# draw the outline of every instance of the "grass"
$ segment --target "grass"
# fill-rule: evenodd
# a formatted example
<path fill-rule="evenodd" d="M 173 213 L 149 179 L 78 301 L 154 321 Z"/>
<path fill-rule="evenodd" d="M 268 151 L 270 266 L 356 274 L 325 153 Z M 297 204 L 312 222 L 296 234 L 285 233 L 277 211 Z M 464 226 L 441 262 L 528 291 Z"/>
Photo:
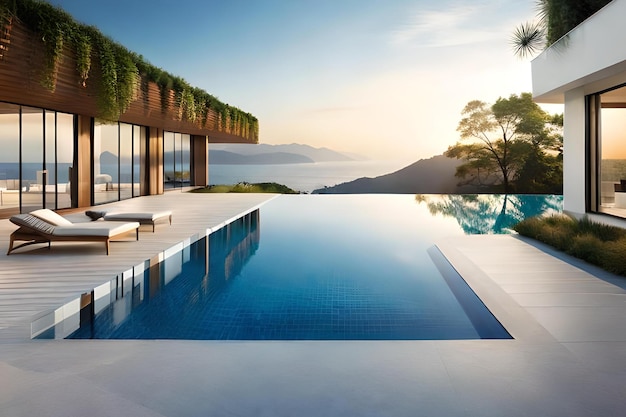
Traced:
<path fill-rule="evenodd" d="M 272 182 L 264 183 L 253 183 L 241 182 L 233 185 L 211 185 L 207 187 L 193 190 L 190 192 L 199 193 L 268 193 L 291 194 L 298 194 L 300 193 L 284 185 Z"/>
<path fill-rule="evenodd" d="M 565 215 L 556 215 L 548 217 L 536 217 L 527 219 L 514 226 L 514 230 L 521 235 L 536 239 L 568 254 L 598 266 L 610 272 L 626 276 L 626 230 L 618 227 L 606 225 L 591 221 L 588 217 L 577 220 Z"/>

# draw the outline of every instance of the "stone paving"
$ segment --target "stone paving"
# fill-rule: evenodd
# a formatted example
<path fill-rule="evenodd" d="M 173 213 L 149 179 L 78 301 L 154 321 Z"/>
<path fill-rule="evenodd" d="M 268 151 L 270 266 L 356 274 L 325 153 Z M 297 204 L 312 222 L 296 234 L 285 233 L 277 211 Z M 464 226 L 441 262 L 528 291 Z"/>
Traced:
<path fill-rule="evenodd" d="M 330 342 L 316 341 L 298 342 L 143 340 L 28 340 L 11 330 L 24 320 L 10 317 L 10 303 L 17 312 L 27 303 L 11 302 L 11 292 L 4 289 L 10 273 L 0 276 L 4 329 L 0 329 L 0 413 L 4 416 L 277 416 L 585 416 L 622 416 L 626 407 L 626 281 L 514 236 L 463 236 L 440 241 L 436 245 L 513 336 L 512 340 Z M 266 196 L 247 201 L 225 199 L 223 212 L 214 201 L 198 211 L 216 219 L 203 225 L 183 215 L 173 202 L 174 224 L 157 226 L 157 232 L 149 239 L 151 232 L 141 234 L 152 253 L 232 217 L 237 210 L 245 211 L 265 202 Z M 76 285 L 77 291 L 103 276 L 95 274 L 85 256 L 104 266 L 111 262 L 111 274 L 124 268 L 124 262 L 136 262 L 120 248 L 143 243 L 123 242 L 112 245 L 112 257 L 100 254 L 100 249 L 59 248 L 21 256 L 10 262 L 38 263 L 29 274 L 32 281 L 38 270 L 54 271 L 49 262 L 59 257 L 68 259 L 68 265 L 79 262 L 88 273 L 84 286 Z M 51 281 L 40 278 L 30 284 L 48 304 L 63 298 Z M 161 240 L 166 232 L 172 235 L 167 242 Z M 177 229 L 188 222 L 190 229 Z M 184 207 L 192 200 L 180 200 Z"/>

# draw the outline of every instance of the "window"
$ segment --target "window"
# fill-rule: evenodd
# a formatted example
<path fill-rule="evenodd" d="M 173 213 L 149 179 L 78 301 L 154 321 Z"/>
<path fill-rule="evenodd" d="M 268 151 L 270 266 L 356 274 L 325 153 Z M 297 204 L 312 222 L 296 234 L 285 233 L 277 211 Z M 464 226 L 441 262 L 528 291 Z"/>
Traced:
<path fill-rule="evenodd" d="M 45 111 L 45 168 L 46 174 L 45 197 L 45 204 L 47 208 L 54 209 L 68 208 L 72 207 L 70 193 L 71 189 L 70 180 L 71 179 L 70 170 L 73 165 L 74 151 L 74 119 L 73 115 L 49 111 Z"/>
<path fill-rule="evenodd" d="M 145 183 L 144 178 L 144 169 L 145 164 L 142 164 L 142 148 L 141 144 L 146 142 L 146 129 L 143 129 L 139 126 L 133 126 L 132 172 L 133 176 L 132 185 L 133 183 L 133 189 L 132 196 L 135 197 L 141 196 L 144 192 L 141 185 Z"/>
<path fill-rule="evenodd" d="M 96 121 L 94 128 L 93 147 L 93 200 L 95 205 L 119 200 L 119 127 L 117 123 L 114 124 Z"/>
<path fill-rule="evenodd" d="M 626 217 L 626 87 L 622 86 L 605 92 L 593 95 L 588 97 L 588 129 L 590 157 L 589 162 L 591 175 L 589 199 L 591 211 L 605 213 L 622 217 Z"/>
<path fill-rule="evenodd" d="M 21 118 L 21 155 L 20 174 L 22 209 L 25 212 L 34 210 L 43 207 L 43 187 L 47 181 L 45 170 L 44 155 L 44 111 L 41 109 L 22 107 Z"/>
<path fill-rule="evenodd" d="M 0 103 L 0 146 L 2 150 L 0 153 L 0 210 L 9 212 L 19 210 L 20 192 L 20 185 L 19 181 L 20 175 L 19 151 L 20 143 L 20 107 L 15 105 Z"/>
<path fill-rule="evenodd" d="M 0 209 L 5 216 L 17 212 L 26 212 L 45 207 L 54 209 L 71 207 L 69 170 L 73 163 L 74 155 L 74 115 L 61 113 L 37 108 L 0 103 L 0 179 Z"/>
<path fill-rule="evenodd" d="M 187 134 L 164 132 L 164 188 L 166 189 L 186 187 L 190 185 L 190 170 L 191 172 L 190 155 L 191 137 Z"/>
<path fill-rule="evenodd" d="M 125 124 L 119 123 L 120 143 L 120 154 L 119 161 L 120 165 L 119 169 L 120 175 L 119 187 L 121 200 L 128 199 L 133 197 L 132 191 L 133 187 L 133 125 Z"/>
<path fill-rule="evenodd" d="M 93 198 L 94 204 L 98 204 L 127 199 L 141 195 L 141 179 L 143 174 L 141 146 L 142 140 L 145 141 L 145 129 L 140 126 L 123 123 L 102 122 L 97 120 L 94 127 L 93 154 L 93 165 L 94 169 L 93 178 Z"/>
<path fill-rule="evenodd" d="M 56 113 L 56 171 L 55 171 L 57 199 L 56 209 L 72 207 L 70 194 L 72 177 L 70 173 L 74 162 L 74 116 L 70 114 L 60 113 Z"/>

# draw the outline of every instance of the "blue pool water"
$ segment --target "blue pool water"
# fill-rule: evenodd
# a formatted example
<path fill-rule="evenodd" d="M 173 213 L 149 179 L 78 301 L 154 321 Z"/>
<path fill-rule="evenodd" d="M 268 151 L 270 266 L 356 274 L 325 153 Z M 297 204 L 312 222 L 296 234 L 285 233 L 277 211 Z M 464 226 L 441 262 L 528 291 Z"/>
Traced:
<path fill-rule="evenodd" d="M 520 218 L 548 210 L 560 210 L 560 196 L 487 196 L 331 195 L 327 196 L 280 196 L 248 215 L 196 242 L 162 262 L 135 275 L 102 307 L 93 308 L 92 314 L 81 314 L 81 327 L 71 334 L 71 338 L 268 340 L 394 340 L 508 338 L 508 334 L 433 245 L 437 239 L 473 232 L 505 232 Z"/>

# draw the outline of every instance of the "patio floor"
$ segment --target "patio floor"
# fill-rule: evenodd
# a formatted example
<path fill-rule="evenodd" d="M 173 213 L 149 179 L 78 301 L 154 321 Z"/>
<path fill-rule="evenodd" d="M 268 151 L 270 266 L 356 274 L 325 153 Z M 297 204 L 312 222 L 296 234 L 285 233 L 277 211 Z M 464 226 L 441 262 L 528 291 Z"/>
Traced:
<path fill-rule="evenodd" d="M 108 258 L 97 244 L 92 251 L 53 247 L 54 254 L 41 250 L 34 254 L 3 257 L 0 284 L 0 404 L 3 416 L 199 416 L 418 416 L 621 416 L 626 408 L 626 281 L 513 236 L 463 236 L 438 242 L 438 247 L 513 336 L 514 340 L 331 342 L 273 342 L 89 340 L 29 340 L 23 337 L 26 313 L 50 305 L 103 279 L 103 274 L 116 274 L 139 262 L 131 253 L 140 248 L 148 258 L 174 244 L 264 203 L 268 195 L 219 196 L 169 193 L 160 197 L 125 201 L 117 204 L 140 204 L 142 208 L 166 207 L 174 209 L 174 225 L 157 225 L 157 233 L 142 232 L 139 242 L 112 243 L 112 254 Z M 42 268 L 52 272 L 62 264 L 70 267 L 69 276 L 40 278 Z M 13 302 L 14 288 L 21 286 L 23 293 L 36 292 L 32 298 Z M 0 224 L 5 249 L 8 225 Z M 182 213 L 194 212 L 195 220 Z M 26 278 L 20 278 L 24 267 Z"/>
<path fill-rule="evenodd" d="M 7 219 L 0 220 L 0 340 L 30 338 L 30 323 L 37 314 L 61 306 L 71 297 L 87 292 L 146 260 L 158 259 L 165 251 L 182 243 L 192 241 L 253 210 L 277 195 L 265 194 L 196 194 L 177 191 L 171 191 L 162 195 L 136 198 L 98 206 L 95 210 L 137 212 L 156 212 L 168 209 L 173 211 L 172 227 L 165 222 L 157 222 L 155 234 L 149 225 L 141 226 L 139 241 L 132 235 L 111 242 L 110 256 L 106 255 L 104 244 L 79 242 L 53 242 L 50 250 L 44 245 L 35 245 L 14 251 L 10 256 L 6 256 L 10 233 L 18 228 Z M 83 210 L 66 216 L 73 221 L 89 221 Z"/>

